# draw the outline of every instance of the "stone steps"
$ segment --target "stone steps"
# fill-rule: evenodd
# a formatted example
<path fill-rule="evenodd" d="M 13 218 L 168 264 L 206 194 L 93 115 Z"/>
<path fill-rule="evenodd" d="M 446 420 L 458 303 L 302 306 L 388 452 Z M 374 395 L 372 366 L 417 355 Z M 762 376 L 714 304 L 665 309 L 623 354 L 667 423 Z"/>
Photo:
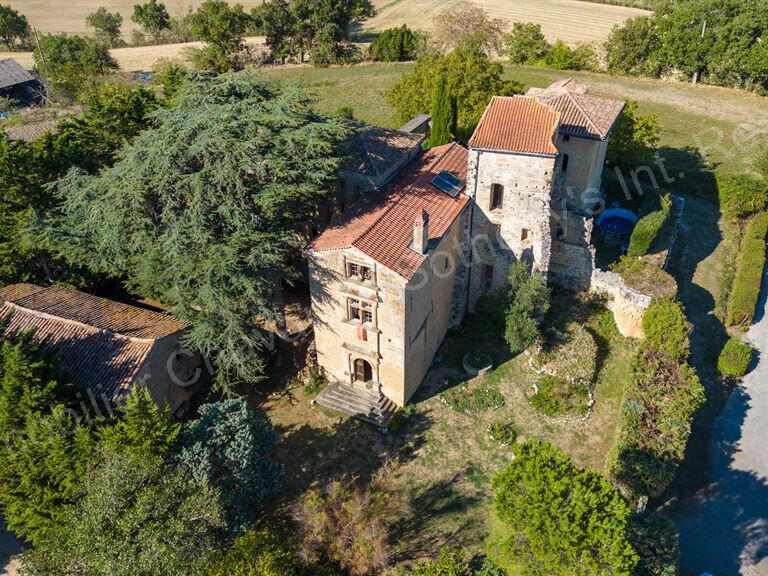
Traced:
<path fill-rule="evenodd" d="M 383 428 L 386 427 L 397 407 L 393 402 L 380 393 L 364 391 L 350 385 L 339 383 L 335 383 L 330 385 L 315 398 L 314 402 L 329 409 L 350 415 Z"/>

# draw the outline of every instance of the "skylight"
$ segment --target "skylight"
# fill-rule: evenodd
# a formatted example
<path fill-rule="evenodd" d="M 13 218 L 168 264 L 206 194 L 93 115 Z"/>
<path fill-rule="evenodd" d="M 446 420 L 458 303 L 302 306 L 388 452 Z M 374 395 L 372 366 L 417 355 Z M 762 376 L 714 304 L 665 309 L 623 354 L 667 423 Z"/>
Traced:
<path fill-rule="evenodd" d="M 438 189 L 452 197 L 456 197 L 464 188 L 464 182 L 448 171 L 441 171 L 431 182 L 433 186 L 437 187 Z"/>

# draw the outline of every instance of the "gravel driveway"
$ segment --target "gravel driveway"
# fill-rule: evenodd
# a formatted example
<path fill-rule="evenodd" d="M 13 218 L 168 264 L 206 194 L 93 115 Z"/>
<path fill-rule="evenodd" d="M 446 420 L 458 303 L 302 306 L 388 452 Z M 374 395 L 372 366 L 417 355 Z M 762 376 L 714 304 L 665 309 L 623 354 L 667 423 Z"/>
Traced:
<path fill-rule="evenodd" d="M 710 445 L 711 463 L 708 486 L 686 501 L 677 504 L 674 515 L 681 538 L 682 576 L 697 576 L 706 571 L 716 576 L 768 576 L 768 317 L 766 313 L 766 278 L 764 278 L 762 292 L 754 323 L 745 337 L 758 352 L 753 369 L 733 392 L 713 425 Z"/>

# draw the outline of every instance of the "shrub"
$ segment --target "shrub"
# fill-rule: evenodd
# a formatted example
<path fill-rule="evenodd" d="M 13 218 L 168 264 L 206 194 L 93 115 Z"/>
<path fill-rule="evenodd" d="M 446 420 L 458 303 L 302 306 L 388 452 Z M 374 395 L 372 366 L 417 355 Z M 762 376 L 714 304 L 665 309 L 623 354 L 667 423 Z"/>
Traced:
<path fill-rule="evenodd" d="M 417 33 L 404 25 L 398 28 L 391 28 L 384 31 L 375 38 L 370 47 L 369 51 L 369 55 L 372 60 L 389 62 L 406 61 L 415 60 L 419 53 L 423 51 L 426 41 L 426 37 L 421 33 Z"/>
<path fill-rule="evenodd" d="M 298 560 L 278 536 L 270 532 L 264 531 L 247 531 L 233 542 L 230 548 L 216 557 L 209 572 L 209 576 L 296 576 L 300 574 Z"/>
<path fill-rule="evenodd" d="M 546 574 L 552 576 L 566 576 L 593 574 L 610 574 L 614 576 L 629 576 L 638 559 L 627 538 L 630 519 L 630 506 L 607 480 L 594 471 L 577 468 L 562 450 L 544 442 L 529 441 L 512 447 L 514 458 L 507 468 L 493 477 L 494 511 L 498 521 L 488 545 L 490 558 L 509 574 Z"/>
<path fill-rule="evenodd" d="M 768 202 L 768 185 L 762 180 L 747 174 L 734 175 L 716 173 L 716 180 L 721 210 L 728 215 L 742 218 L 763 210 Z"/>
<path fill-rule="evenodd" d="M 448 390 L 441 394 L 441 399 L 456 412 L 473 414 L 497 409 L 505 404 L 504 398 L 495 384 L 489 383 L 487 378 L 483 377 L 479 377 L 467 384 L 462 384 Z"/>
<path fill-rule="evenodd" d="M 636 225 L 632 234 L 628 251 L 626 256 L 633 257 L 640 257 L 649 253 L 653 247 L 654 241 L 659 237 L 661 232 L 668 223 L 670 217 L 672 202 L 668 195 L 661 198 L 661 206 L 660 210 L 648 214 L 639 220 Z"/>
<path fill-rule="evenodd" d="M 437 559 L 421 565 L 411 572 L 411 576 L 467 576 L 469 569 L 461 551 L 442 548 Z"/>
<path fill-rule="evenodd" d="M 512 353 L 521 352 L 534 344 L 539 336 L 539 325 L 540 319 L 550 308 L 550 293 L 542 274 L 529 272 L 528 266 L 524 263 L 519 262 L 510 266 L 508 278 L 508 301 L 505 319 L 505 338 Z"/>
<path fill-rule="evenodd" d="M 510 422 L 503 423 L 501 422 L 495 422 L 489 426 L 488 431 L 490 438 L 495 442 L 504 445 L 510 445 L 514 444 L 518 436 L 517 430 L 514 424 Z"/>
<path fill-rule="evenodd" d="M 589 406 L 589 388 L 581 382 L 570 382 L 566 379 L 546 374 L 540 377 L 537 386 L 537 392 L 529 400 L 532 406 L 547 416 L 553 417 L 568 413 L 583 413 L 587 411 Z"/>
<path fill-rule="evenodd" d="M 765 262 L 765 240 L 768 229 L 768 213 L 762 213 L 752 218 L 745 233 L 742 245 L 741 256 L 728 303 L 728 310 L 726 320 L 728 326 L 740 326 L 745 327 L 751 324 L 759 296 Z"/>
<path fill-rule="evenodd" d="M 726 343 L 718 358 L 718 369 L 722 375 L 726 377 L 739 378 L 745 375 L 749 367 L 752 356 L 752 349 L 747 345 L 735 338 L 730 338 Z"/>
<path fill-rule="evenodd" d="M 629 539 L 639 557 L 639 561 L 633 576 L 677 576 L 679 560 L 679 540 L 676 526 L 672 520 L 654 514 L 637 518 L 632 522 L 629 533 Z"/>
<path fill-rule="evenodd" d="M 303 388 L 304 394 L 308 397 L 315 397 L 327 386 L 327 380 L 320 366 L 317 366 L 313 366 L 310 370 Z"/>
<path fill-rule="evenodd" d="M 680 304 L 674 299 L 661 299 L 653 302 L 644 314 L 642 323 L 647 345 L 653 349 L 667 354 L 678 361 L 687 359 L 689 348 L 689 336 L 691 327 Z"/>
<path fill-rule="evenodd" d="M 293 512 L 300 532 L 300 557 L 309 562 L 325 559 L 339 566 L 343 572 L 352 576 L 361 576 L 384 571 L 389 568 L 393 555 L 390 545 L 393 527 L 408 513 L 407 495 L 396 482 L 392 469 L 384 468 L 375 474 L 367 486 L 361 487 L 350 481 L 333 481 L 321 489 L 311 489 L 304 494 Z"/>
<path fill-rule="evenodd" d="M 637 353 L 633 361 L 631 378 L 626 387 L 619 418 L 615 443 L 606 463 L 606 468 L 611 477 L 633 498 L 643 495 L 653 497 L 662 493 L 673 479 L 684 455 L 691 428 L 692 418 L 704 401 L 704 390 L 694 370 L 687 364 L 671 358 L 668 354 L 647 347 Z"/>

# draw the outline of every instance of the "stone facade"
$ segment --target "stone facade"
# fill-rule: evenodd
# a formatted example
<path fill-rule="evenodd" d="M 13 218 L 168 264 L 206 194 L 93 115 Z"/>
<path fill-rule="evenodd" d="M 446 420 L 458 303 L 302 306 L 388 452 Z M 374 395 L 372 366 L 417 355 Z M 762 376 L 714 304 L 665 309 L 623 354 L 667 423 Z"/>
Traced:
<path fill-rule="evenodd" d="M 557 158 L 553 156 L 538 156 L 470 149 L 467 192 L 474 200 L 471 230 L 473 261 L 470 284 L 470 309 L 483 293 L 505 286 L 509 267 L 517 261 L 528 261 L 534 269 L 546 275 L 550 266 L 551 243 L 550 219 L 553 175 Z"/>
<path fill-rule="evenodd" d="M 590 288 L 593 292 L 606 295 L 608 299 L 607 306 L 612 312 L 619 331 L 623 336 L 644 339 L 642 320 L 645 312 L 651 303 L 651 297 L 641 293 L 627 286 L 619 275 L 613 272 L 595 269 L 593 273 Z"/>
<path fill-rule="evenodd" d="M 451 323 L 458 254 L 461 243 L 462 220 L 459 216 L 436 246 L 428 252 L 426 260 L 409 281 L 354 248 L 314 252 L 310 253 L 310 285 L 318 361 L 330 379 L 365 389 L 379 391 L 400 406 L 406 403 L 423 379 Z M 367 280 L 349 274 L 351 264 L 371 270 Z M 363 309 L 359 319 L 353 308 Z"/>

